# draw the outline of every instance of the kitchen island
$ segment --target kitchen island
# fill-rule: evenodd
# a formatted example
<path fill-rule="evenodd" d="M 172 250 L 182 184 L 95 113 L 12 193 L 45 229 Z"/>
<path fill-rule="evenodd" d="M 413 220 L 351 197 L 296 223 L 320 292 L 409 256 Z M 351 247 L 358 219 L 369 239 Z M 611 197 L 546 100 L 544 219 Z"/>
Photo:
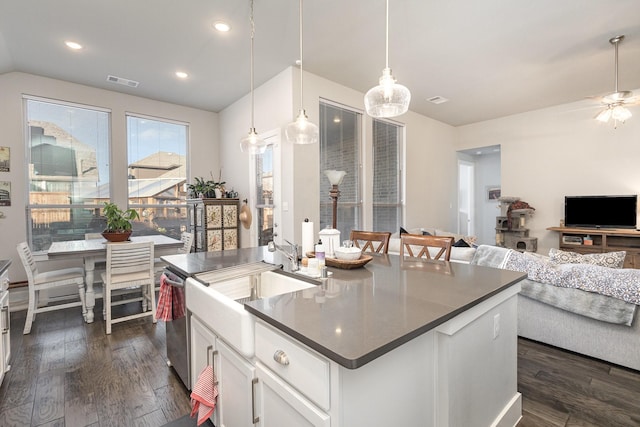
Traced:
<path fill-rule="evenodd" d="M 255 319 L 255 354 L 234 351 L 233 340 L 217 332 L 217 325 L 204 322 L 193 314 L 191 347 L 194 353 L 198 351 L 197 341 L 214 342 L 206 347 L 206 356 L 200 356 L 200 364 L 209 357 L 210 347 L 219 357 L 213 361 L 220 385 L 218 424 L 226 424 L 237 415 L 239 425 L 279 426 L 284 425 L 317 425 L 337 427 L 366 426 L 515 426 L 521 414 L 521 402 L 517 387 L 516 297 L 523 274 L 456 263 L 408 261 L 393 255 L 379 255 L 363 268 L 351 270 L 329 269 L 332 275 L 307 289 L 247 302 L 244 307 Z M 262 261 L 287 266 L 286 260 L 260 247 L 216 254 L 211 253 L 167 256 L 162 258 L 186 274 L 229 266 L 231 260 L 246 262 Z M 227 404 L 224 397 L 243 384 L 247 386 Z M 244 372 L 231 383 L 227 373 L 233 364 L 235 372 Z M 200 302 L 213 292 L 197 282 L 204 292 L 196 295 Z M 197 371 L 200 367 L 194 362 L 192 368 Z M 248 401 L 239 405 L 244 395 Z M 192 362 L 199 357 L 192 353 Z"/>

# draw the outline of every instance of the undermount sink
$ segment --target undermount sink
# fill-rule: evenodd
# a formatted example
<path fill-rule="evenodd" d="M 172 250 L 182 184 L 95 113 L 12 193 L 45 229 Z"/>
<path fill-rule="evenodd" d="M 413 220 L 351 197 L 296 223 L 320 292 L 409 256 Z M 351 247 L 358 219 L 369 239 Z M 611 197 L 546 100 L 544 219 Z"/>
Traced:
<path fill-rule="evenodd" d="M 246 357 L 252 357 L 254 353 L 254 332 L 255 318 L 249 312 L 244 309 L 244 302 L 253 299 L 261 299 L 303 290 L 317 286 L 309 282 L 291 277 L 275 271 L 264 271 L 258 274 L 251 273 L 206 285 L 192 278 L 186 279 L 186 301 L 187 309 L 201 320 L 221 338 L 234 347 Z"/>

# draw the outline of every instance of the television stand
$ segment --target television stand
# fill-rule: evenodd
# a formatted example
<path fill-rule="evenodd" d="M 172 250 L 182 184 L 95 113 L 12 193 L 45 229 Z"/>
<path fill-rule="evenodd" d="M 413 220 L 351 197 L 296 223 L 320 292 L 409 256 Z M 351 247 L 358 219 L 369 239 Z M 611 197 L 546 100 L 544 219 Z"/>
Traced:
<path fill-rule="evenodd" d="M 626 255 L 624 263 L 624 268 L 635 268 L 640 269 L 640 231 L 632 229 L 579 228 L 563 227 L 550 227 L 546 230 L 554 231 L 559 233 L 559 249 L 569 251 L 585 254 L 610 252 L 619 251 L 626 251 Z"/>

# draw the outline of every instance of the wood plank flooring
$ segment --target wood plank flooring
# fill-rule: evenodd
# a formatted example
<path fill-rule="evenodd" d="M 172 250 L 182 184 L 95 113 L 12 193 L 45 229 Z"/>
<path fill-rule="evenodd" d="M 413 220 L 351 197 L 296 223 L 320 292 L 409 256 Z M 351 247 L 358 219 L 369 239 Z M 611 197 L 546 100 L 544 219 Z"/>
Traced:
<path fill-rule="evenodd" d="M 162 322 L 154 326 L 148 317 L 114 325 L 112 334 L 107 337 L 101 315 L 102 305 L 96 305 L 96 322 L 92 324 L 84 324 L 79 307 L 38 314 L 30 335 L 22 335 L 26 311 L 11 313 L 11 342 L 12 346 L 11 367 L 0 388 L 0 426 L 142 426 L 160 426 L 190 413 L 189 393 L 166 363 L 165 327 Z M 126 305 L 117 308 L 126 311 Z"/>
<path fill-rule="evenodd" d="M 190 413 L 188 392 L 166 363 L 165 331 L 163 322 L 153 325 L 148 318 L 114 325 L 112 335 L 106 336 L 101 316 L 92 324 L 84 324 L 78 307 L 54 312 L 38 314 L 30 335 L 22 335 L 26 311 L 11 313 L 12 366 L 0 388 L 0 426 L 128 426 L 160 426 Z M 640 373 L 520 338 L 518 344 L 518 387 L 523 396 L 523 417 L 517 427 L 546 427 L 571 426 L 594 427 L 640 426 Z M 95 313 L 102 313 L 99 305 Z"/>
<path fill-rule="evenodd" d="M 517 427 L 553 427 L 562 426 L 601 427 L 640 427 L 640 372 L 610 364 L 521 338 L 518 342 L 518 388 L 523 396 L 523 417 Z"/>

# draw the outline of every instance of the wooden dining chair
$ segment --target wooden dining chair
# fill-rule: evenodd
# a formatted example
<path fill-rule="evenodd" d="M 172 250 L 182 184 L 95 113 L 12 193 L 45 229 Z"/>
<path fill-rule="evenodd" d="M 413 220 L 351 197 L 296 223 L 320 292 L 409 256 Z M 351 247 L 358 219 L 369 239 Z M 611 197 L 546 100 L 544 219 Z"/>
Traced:
<path fill-rule="evenodd" d="M 37 313 L 69 308 L 78 306 L 82 308 L 82 314 L 86 314 L 84 269 L 80 267 L 74 268 L 67 268 L 43 272 L 39 272 L 31 251 L 27 243 L 23 242 L 17 245 L 17 249 L 20 258 L 26 271 L 28 280 L 28 307 L 23 334 L 29 334 Z M 40 296 L 40 292 L 56 288 L 67 287 L 72 285 L 77 286 L 80 300 L 61 304 L 54 304 L 41 306 Z"/>
<path fill-rule="evenodd" d="M 454 237 L 444 236 L 416 235 L 415 234 L 403 233 L 401 236 L 400 257 L 404 258 L 406 250 L 406 256 L 418 258 L 424 257 L 427 259 L 450 261 L 451 251 L 454 241 Z M 430 251 L 430 248 L 435 250 Z"/>
<path fill-rule="evenodd" d="M 361 248 L 362 252 L 379 253 L 387 254 L 388 250 L 389 240 L 391 236 L 391 232 L 380 232 L 356 230 L 351 230 L 350 235 L 350 239 L 356 247 Z"/>
<path fill-rule="evenodd" d="M 175 252 L 178 254 L 186 254 L 191 252 L 193 245 L 194 233 L 188 232 L 183 232 L 181 235 L 181 240 L 184 244 Z M 159 289 L 160 277 L 163 271 L 167 264 L 159 258 L 155 258 L 154 263 L 154 267 L 156 287 L 157 291 Z"/>
<path fill-rule="evenodd" d="M 141 242 L 137 243 L 107 243 L 107 250 L 106 271 L 102 274 L 103 288 L 103 299 L 105 312 L 106 334 L 111 334 L 112 324 L 147 316 L 152 316 L 153 323 L 157 323 L 156 314 L 154 268 L 154 247 L 153 242 Z M 112 306 L 127 303 L 134 301 L 142 301 L 141 312 L 114 318 L 112 316 Z M 112 302 L 112 293 L 121 290 L 129 291 L 133 288 L 140 288 L 142 296 L 138 298 L 128 299 Z"/>

